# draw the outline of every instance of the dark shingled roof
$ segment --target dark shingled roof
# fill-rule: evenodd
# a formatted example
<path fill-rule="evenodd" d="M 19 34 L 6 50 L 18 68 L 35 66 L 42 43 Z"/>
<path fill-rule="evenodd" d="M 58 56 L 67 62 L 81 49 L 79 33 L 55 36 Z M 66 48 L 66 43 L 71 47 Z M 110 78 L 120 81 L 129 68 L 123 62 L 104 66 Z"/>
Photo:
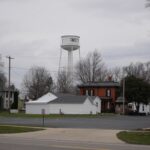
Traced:
<path fill-rule="evenodd" d="M 124 100 L 123 97 L 121 97 L 121 96 L 117 98 L 116 103 L 123 103 Z M 125 102 L 126 104 L 126 99 Z"/>
<path fill-rule="evenodd" d="M 81 87 L 118 87 L 121 85 L 117 82 L 111 81 L 106 81 L 104 82 L 93 82 L 85 83 L 77 86 L 80 88 Z"/>
<path fill-rule="evenodd" d="M 87 97 L 88 97 L 92 104 L 95 97 L 84 96 L 80 96 L 68 94 L 56 94 L 57 97 L 59 97 L 54 100 L 49 102 L 49 103 L 54 104 L 62 103 L 63 104 L 80 104 L 84 103 Z"/>

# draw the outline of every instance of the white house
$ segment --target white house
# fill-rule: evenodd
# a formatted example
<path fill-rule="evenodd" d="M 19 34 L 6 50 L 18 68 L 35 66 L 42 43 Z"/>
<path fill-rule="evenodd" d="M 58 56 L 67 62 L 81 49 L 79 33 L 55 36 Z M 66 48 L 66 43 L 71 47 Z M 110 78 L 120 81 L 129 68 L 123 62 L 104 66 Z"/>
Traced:
<path fill-rule="evenodd" d="M 45 114 L 94 114 L 101 113 L 101 101 L 99 97 L 80 96 L 73 95 L 67 94 L 58 94 L 57 96 L 51 93 L 49 93 L 34 101 L 30 101 L 26 103 L 26 113 L 29 114 L 41 114 L 44 108 Z"/>
<path fill-rule="evenodd" d="M 0 91 L 0 109 L 9 109 L 9 92 L 7 87 L 6 89 L 5 89 L 2 91 Z M 15 99 L 15 94 L 17 99 L 18 99 L 18 91 L 12 86 L 10 89 L 10 105 L 12 105 L 14 103 Z"/>

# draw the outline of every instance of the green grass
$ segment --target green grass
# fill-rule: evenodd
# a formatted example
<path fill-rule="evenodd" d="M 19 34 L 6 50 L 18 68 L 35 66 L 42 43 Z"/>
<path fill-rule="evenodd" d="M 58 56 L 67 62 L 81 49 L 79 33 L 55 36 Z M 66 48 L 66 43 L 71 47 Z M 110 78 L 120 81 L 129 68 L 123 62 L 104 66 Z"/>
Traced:
<path fill-rule="evenodd" d="M 0 125 L 0 134 L 3 134 L 16 133 L 30 132 L 44 130 L 43 128 L 37 128 L 31 127 L 17 126 L 2 125 Z"/>
<path fill-rule="evenodd" d="M 71 115 L 67 114 L 63 115 L 57 114 L 47 114 L 49 115 L 45 115 L 45 118 L 99 118 L 97 117 L 101 116 L 101 114 L 99 115 L 93 115 L 87 114 L 83 115 L 85 114 L 81 115 L 77 115 L 79 114 L 74 115 L 70 114 Z M 11 114 L 5 111 L 1 111 L 3 112 L 0 112 L 0 117 L 14 117 L 29 118 L 42 118 L 43 116 L 44 115 L 38 114 L 26 114 L 22 112 L 23 113 Z"/>
<path fill-rule="evenodd" d="M 133 132 L 121 131 L 123 132 L 119 132 L 117 135 L 117 137 L 123 141 L 124 141 L 131 144 L 137 144 L 150 145 L 150 131 L 131 131 Z"/>
<path fill-rule="evenodd" d="M 98 115 L 103 116 L 114 116 L 118 114 L 113 113 L 109 113 L 105 112 L 107 113 L 101 113 Z"/>

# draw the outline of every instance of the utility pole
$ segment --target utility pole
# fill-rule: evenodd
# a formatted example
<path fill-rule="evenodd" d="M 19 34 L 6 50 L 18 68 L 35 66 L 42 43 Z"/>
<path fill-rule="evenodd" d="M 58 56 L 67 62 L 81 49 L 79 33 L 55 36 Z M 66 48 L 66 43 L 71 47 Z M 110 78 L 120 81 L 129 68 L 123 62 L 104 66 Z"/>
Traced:
<path fill-rule="evenodd" d="M 8 66 L 9 71 L 8 82 L 8 110 L 10 114 L 10 105 L 11 107 L 10 102 L 10 90 L 11 76 L 11 59 L 15 59 L 10 56 L 5 57 L 8 58 L 9 62 L 9 68 Z"/>
<path fill-rule="evenodd" d="M 123 114 L 125 114 L 125 78 L 123 78 Z"/>

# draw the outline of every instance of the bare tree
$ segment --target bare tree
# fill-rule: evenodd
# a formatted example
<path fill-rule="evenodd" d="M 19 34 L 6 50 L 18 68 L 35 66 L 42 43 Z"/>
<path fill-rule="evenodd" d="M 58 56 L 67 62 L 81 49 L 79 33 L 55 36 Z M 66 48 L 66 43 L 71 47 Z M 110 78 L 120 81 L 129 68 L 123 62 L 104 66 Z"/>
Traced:
<path fill-rule="evenodd" d="M 78 80 L 83 83 L 89 82 L 93 82 L 104 81 L 106 77 L 107 73 L 107 69 L 104 63 L 103 63 L 101 54 L 96 50 L 93 52 L 88 54 L 85 59 L 79 60 L 81 61 L 77 63 L 76 68 L 75 74 L 77 79 Z"/>
<path fill-rule="evenodd" d="M 111 75 L 113 81 L 118 82 L 120 82 L 123 76 L 122 71 L 123 70 L 119 67 L 114 67 L 116 68 L 111 69 L 109 74 Z"/>
<path fill-rule="evenodd" d="M 3 73 L 0 69 L 0 90 L 3 90 L 5 87 L 6 82 L 6 78 L 4 72 Z"/>
<path fill-rule="evenodd" d="M 91 74 L 90 65 L 89 61 L 88 61 L 85 59 L 81 60 L 80 61 L 76 66 L 75 77 L 76 75 L 77 80 L 81 81 L 81 82 L 85 83 L 89 81 L 91 81 Z"/>
<path fill-rule="evenodd" d="M 42 67 L 34 66 L 36 67 L 32 67 L 25 76 L 23 81 L 23 85 L 25 89 L 27 91 L 27 95 L 30 96 L 28 97 L 34 100 L 42 96 L 48 92 L 50 92 L 52 90 L 53 82 L 52 78 L 49 72 L 43 67 Z"/>
<path fill-rule="evenodd" d="M 150 61 L 146 63 L 145 64 L 145 71 L 146 69 L 145 74 L 145 80 L 149 82 L 150 84 Z"/>
<path fill-rule="evenodd" d="M 123 67 L 123 70 L 127 76 L 134 76 L 138 78 L 141 78 L 150 83 L 150 61 L 145 63 L 140 63 L 140 62 L 133 64 L 132 62 L 129 66 Z"/>
<path fill-rule="evenodd" d="M 72 79 L 68 78 L 70 77 L 68 76 L 66 71 L 64 70 L 63 70 L 58 73 L 57 82 L 57 91 L 60 93 L 72 93 L 73 91 L 73 83 Z"/>
<path fill-rule="evenodd" d="M 1 54 L 0 56 L 0 90 L 3 90 L 5 86 L 7 80 L 6 79 L 3 69 L 4 65 L 1 59 Z"/>

